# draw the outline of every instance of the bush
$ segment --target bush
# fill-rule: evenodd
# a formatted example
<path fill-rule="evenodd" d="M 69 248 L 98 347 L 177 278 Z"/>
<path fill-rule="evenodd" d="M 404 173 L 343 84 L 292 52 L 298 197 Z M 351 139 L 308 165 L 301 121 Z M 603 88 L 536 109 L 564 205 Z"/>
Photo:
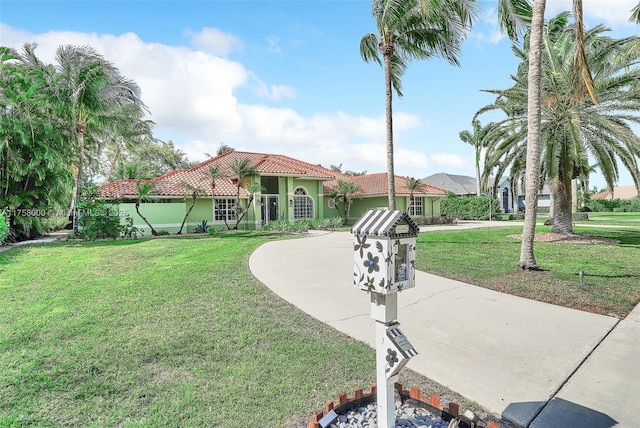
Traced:
<path fill-rule="evenodd" d="M 465 220 L 488 220 L 489 218 L 497 220 L 501 218 L 500 208 L 498 199 L 494 199 L 484 196 L 459 196 L 449 192 L 441 202 L 441 212 L 448 217 L 453 218 L 457 218 Z M 491 205 L 491 217 L 489 214 L 489 208 Z"/>
<path fill-rule="evenodd" d="M 209 227 L 208 225 L 208 221 L 203 219 L 194 229 L 193 232 L 196 233 L 207 233 Z"/>
<path fill-rule="evenodd" d="M 83 239 L 91 240 L 107 238 L 114 239 L 118 238 L 123 231 L 118 212 L 109 204 L 103 199 L 98 199 L 91 198 L 81 201 L 77 204 L 78 214 L 79 235 Z"/>
<path fill-rule="evenodd" d="M 420 217 L 413 217 L 414 222 L 419 226 L 429 225 L 433 225 L 452 224 L 456 222 L 456 219 L 452 217 L 438 216 L 426 217 L 425 215 Z"/>
<path fill-rule="evenodd" d="M 170 232 L 166 230 L 158 230 L 157 232 L 158 236 L 166 236 L 170 235 Z"/>
<path fill-rule="evenodd" d="M 9 227 L 7 219 L 5 217 L 4 213 L 0 211 L 0 246 L 4 243 L 7 238 L 9 234 Z"/>

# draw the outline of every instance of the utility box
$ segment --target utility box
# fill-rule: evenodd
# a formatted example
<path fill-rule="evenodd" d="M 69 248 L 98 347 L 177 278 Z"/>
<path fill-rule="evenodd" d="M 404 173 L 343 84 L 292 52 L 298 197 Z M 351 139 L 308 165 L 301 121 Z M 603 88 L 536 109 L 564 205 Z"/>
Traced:
<path fill-rule="evenodd" d="M 383 294 L 390 294 L 415 286 L 415 262 L 416 238 L 419 232 L 419 227 L 406 212 L 395 210 L 368 210 L 358 219 L 350 231 L 354 236 L 354 285 L 362 290 Z"/>

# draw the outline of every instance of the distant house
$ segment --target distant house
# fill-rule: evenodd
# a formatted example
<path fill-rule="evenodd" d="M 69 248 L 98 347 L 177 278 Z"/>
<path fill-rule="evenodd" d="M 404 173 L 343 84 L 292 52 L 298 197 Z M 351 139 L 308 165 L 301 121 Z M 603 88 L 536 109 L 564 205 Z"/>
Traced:
<path fill-rule="evenodd" d="M 420 180 L 421 182 L 442 188 L 457 195 L 464 196 L 476 196 L 476 178 L 468 176 L 443 173 L 437 173 Z M 524 209 L 525 203 L 524 193 L 519 187 L 516 198 L 513 197 L 510 180 L 508 177 L 503 177 L 495 190 L 495 193 L 500 202 L 500 209 L 503 214 L 513 213 Z M 549 186 L 545 185 L 538 196 L 538 207 L 549 209 L 551 199 Z"/>
<path fill-rule="evenodd" d="M 350 212 L 350 220 L 357 219 L 368 209 L 388 207 L 387 173 L 351 176 L 283 155 L 236 151 L 230 151 L 186 170 L 177 170 L 146 182 L 154 187 L 149 199 L 141 204 L 140 211 L 156 229 L 174 232 L 178 230 L 193 200 L 187 194 L 198 188 L 196 202 L 187 219 L 187 230 L 191 230 L 204 219 L 210 226 L 219 228 L 236 223 L 236 194 L 240 192 L 240 204 L 247 213 L 238 226 L 243 229 L 252 229 L 276 220 L 320 219 L 337 217 L 341 214 L 329 196 L 340 180 L 355 182 L 361 189 L 355 196 Z M 440 216 L 440 199 L 447 194 L 443 189 L 423 183 L 413 193 L 408 190 L 408 178 L 396 176 L 396 209 L 405 211 L 414 216 Z M 135 201 L 137 197 L 137 180 L 118 180 L 99 187 L 100 195 L 113 202 L 122 214 L 127 213 L 132 217 L 135 226 L 144 230 L 148 227 L 135 211 Z M 238 190 L 238 180 L 233 174 L 233 164 L 246 159 L 258 174 L 246 178 Z M 217 167 L 221 173 L 213 186 L 207 172 L 211 167 Z M 261 190 L 253 194 L 247 191 L 248 184 L 257 183 Z"/>
<path fill-rule="evenodd" d="M 614 187 L 613 191 L 607 190 L 591 196 L 591 199 L 610 200 L 616 199 L 627 200 L 633 199 L 638 197 L 638 191 L 636 187 L 632 185 L 630 186 L 618 186 Z"/>

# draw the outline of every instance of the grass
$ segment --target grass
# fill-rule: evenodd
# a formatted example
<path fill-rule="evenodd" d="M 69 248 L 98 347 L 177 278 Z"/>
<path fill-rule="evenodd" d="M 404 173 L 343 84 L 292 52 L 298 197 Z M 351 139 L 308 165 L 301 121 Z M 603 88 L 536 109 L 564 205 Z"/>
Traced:
<path fill-rule="evenodd" d="M 545 270 L 540 272 L 524 272 L 517 269 L 521 242 L 508 236 L 522 233 L 522 226 L 467 230 L 435 231 L 419 235 L 416 265 L 418 269 L 438 275 L 459 280 L 506 293 L 573 308 L 623 318 L 640 302 L 640 272 L 638 268 L 638 251 L 640 247 L 640 230 L 620 228 L 591 228 L 578 226 L 573 229 L 576 233 L 596 237 L 617 239 L 621 243 L 617 245 L 596 245 L 550 242 L 535 242 L 534 249 L 537 263 Z M 550 227 L 538 226 L 537 231 L 550 231 Z M 583 282 L 579 277 L 579 271 L 583 271 Z"/>
<path fill-rule="evenodd" d="M 322 324 L 278 297 L 254 278 L 248 269 L 248 257 L 255 248 L 275 235 L 238 232 L 211 237 L 36 245 L 16 248 L 0 254 L 0 427 L 36 426 L 211 427 L 304 427 L 313 412 L 342 391 L 351 392 L 357 386 L 365 388 L 375 379 L 375 357 L 373 349 Z M 454 401 L 483 415 L 481 409 L 452 392 L 406 369 L 401 378 L 408 384 L 443 396 L 443 402 Z"/>
<path fill-rule="evenodd" d="M 589 221 L 585 222 L 580 223 L 586 225 L 592 224 L 603 225 L 608 225 L 629 226 L 640 227 L 640 213 L 620 212 L 589 212 Z"/>

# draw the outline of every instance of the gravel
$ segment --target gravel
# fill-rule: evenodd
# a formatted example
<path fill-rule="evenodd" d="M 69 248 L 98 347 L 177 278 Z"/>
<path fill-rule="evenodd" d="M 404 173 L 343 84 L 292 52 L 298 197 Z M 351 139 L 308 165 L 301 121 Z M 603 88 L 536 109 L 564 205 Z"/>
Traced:
<path fill-rule="evenodd" d="M 406 404 L 401 404 L 396 402 L 396 428 L 415 427 L 446 428 L 450 426 L 450 422 L 446 422 L 440 417 L 434 415 L 425 409 L 419 408 Z M 377 428 L 377 405 L 373 403 L 353 410 L 343 415 L 339 415 L 336 421 L 329 425 L 330 428 Z M 452 428 L 456 423 L 452 421 Z"/>

